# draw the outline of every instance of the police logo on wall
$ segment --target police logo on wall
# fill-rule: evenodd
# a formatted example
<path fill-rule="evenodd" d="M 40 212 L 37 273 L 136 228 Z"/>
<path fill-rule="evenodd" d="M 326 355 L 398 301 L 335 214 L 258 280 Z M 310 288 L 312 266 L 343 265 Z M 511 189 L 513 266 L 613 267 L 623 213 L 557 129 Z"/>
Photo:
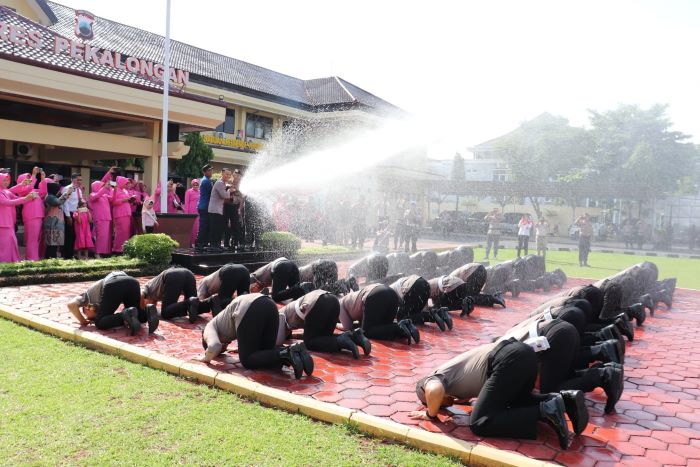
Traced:
<path fill-rule="evenodd" d="M 75 10 L 75 35 L 80 38 L 86 40 L 90 40 L 94 38 L 94 33 L 93 26 L 95 18 L 93 14 L 83 10 Z"/>

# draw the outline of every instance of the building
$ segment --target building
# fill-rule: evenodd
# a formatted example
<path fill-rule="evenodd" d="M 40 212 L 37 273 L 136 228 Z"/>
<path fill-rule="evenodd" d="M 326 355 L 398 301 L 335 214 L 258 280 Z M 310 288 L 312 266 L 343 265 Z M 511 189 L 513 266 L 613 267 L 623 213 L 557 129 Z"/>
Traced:
<path fill-rule="evenodd" d="M 170 163 L 189 152 L 183 141 L 183 134 L 199 130 L 215 151 L 214 166 L 249 166 L 277 133 L 303 134 L 289 139 L 296 148 L 314 143 L 314 138 L 349 129 L 370 127 L 401 110 L 339 77 L 303 80 L 175 41 L 171 41 L 171 69 L 166 73 L 162 63 L 164 37 L 45 0 L 0 0 L 0 148 L 3 165 L 16 174 L 31 170 L 32 166 L 41 165 L 47 173 L 67 174 L 80 170 L 86 180 L 104 171 L 104 160 L 143 159 L 143 173 L 139 174 L 151 188 L 156 185 L 161 148 L 162 88 L 164 75 L 170 79 L 170 103 L 167 150 Z"/>

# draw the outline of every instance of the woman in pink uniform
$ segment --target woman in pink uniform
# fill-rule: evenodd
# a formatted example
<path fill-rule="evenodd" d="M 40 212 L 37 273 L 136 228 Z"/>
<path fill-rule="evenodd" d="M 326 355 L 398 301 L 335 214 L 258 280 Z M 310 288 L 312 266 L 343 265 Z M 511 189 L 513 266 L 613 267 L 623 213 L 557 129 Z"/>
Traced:
<path fill-rule="evenodd" d="M 109 171 L 102 180 L 92 182 L 88 202 L 88 206 L 91 211 L 93 218 L 93 227 L 95 239 L 95 257 L 100 258 L 104 255 L 108 255 L 112 253 L 112 229 L 111 198 L 113 189 L 109 183 L 112 178 Z"/>
<path fill-rule="evenodd" d="M 15 233 L 16 207 L 18 205 L 27 203 L 37 198 L 38 194 L 31 192 L 23 197 L 19 197 L 9 190 L 10 179 L 10 175 L 4 173 L 0 175 L 0 246 L 0 262 L 16 262 L 20 260 L 18 245 Z"/>
<path fill-rule="evenodd" d="M 45 175 L 41 168 L 35 167 L 31 174 L 25 173 L 18 176 L 17 181 L 18 185 L 10 190 L 15 194 L 19 196 L 25 196 L 31 192 L 35 192 L 38 196 L 33 200 L 25 204 L 22 209 L 22 216 L 24 228 L 24 234 L 25 256 L 26 260 L 38 260 L 43 256 L 42 245 L 42 224 L 45 213 L 45 209 L 43 200 L 47 195 Z M 31 181 L 25 183 L 28 178 Z"/>
<path fill-rule="evenodd" d="M 178 196 L 175 191 L 176 186 L 172 180 L 167 181 L 167 213 L 175 213 L 182 212 L 182 204 Z M 161 186 L 159 182 L 154 194 L 154 209 L 157 213 L 161 213 L 160 197 L 161 199 Z"/>
<path fill-rule="evenodd" d="M 123 244 L 129 239 L 131 224 L 131 202 L 133 197 L 129 192 L 127 188 L 129 179 L 121 176 L 117 176 L 116 181 L 116 187 L 111 197 L 112 211 L 112 215 L 114 227 L 114 242 L 112 252 L 119 253 L 123 253 Z"/>
<path fill-rule="evenodd" d="M 184 210 L 186 214 L 198 214 L 197 206 L 200 198 L 199 187 L 199 179 L 193 179 L 191 183 L 191 188 L 186 191 Z M 194 223 L 191 236 L 191 245 L 194 245 L 197 237 L 199 224 L 199 217 L 196 217 Z"/>

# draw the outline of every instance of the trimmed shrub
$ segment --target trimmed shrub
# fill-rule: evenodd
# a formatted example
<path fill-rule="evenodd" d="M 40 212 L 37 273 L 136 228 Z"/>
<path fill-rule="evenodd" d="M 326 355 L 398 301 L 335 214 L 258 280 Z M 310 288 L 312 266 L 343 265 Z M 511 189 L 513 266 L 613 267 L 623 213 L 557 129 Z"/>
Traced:
<path fill-rule="evenodd" d="M 137 235 L 128 240 L 124 245 L 124 254 L 129 257 L 141 259 L 152 265 L 162 265 L 169 264 L 172 259 L 172 252 L 180 245 L 167 234 L 144 234 L 142 235 Z"/>
<path fill-rule="evenodd" d="M 263 250 L 268 251 L 278 251 L 283 253 L 287 256 L 294 256 L 301 247 L 301 240 L 296 236 L 288 232 L 273 231 L 275 232 L 267 232 L 262 234 L 261 241 Z"/>
<path fill-rule="evenodd" d="M 0 277 L 9 277 L 39 275 L 70 273 L 83 273 L 97 271 L 105 271 L 120 270 L 130 268 L 140 268 L 147 264 L 146 262 L 135 258 L 115 257 L 114 258 L 87 260 L 87 261 L 71 259 L 49 259 L 37 261 L 25 261 L 13 263 L 4 263 L 0 264 Z"/>

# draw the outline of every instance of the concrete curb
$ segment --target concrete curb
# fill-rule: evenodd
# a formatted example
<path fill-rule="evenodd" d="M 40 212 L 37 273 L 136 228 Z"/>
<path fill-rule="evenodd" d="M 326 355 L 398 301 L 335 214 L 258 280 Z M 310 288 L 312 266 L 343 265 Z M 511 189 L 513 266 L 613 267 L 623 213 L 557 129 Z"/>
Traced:
<path fill-rule="evenodd" d="M 302 414 L 319 421 L 336 424 L 349 424 L 372 436 L 412 446 L 423 451 L 450 456 L 470 466 L 507 466 L 538 467 L 552 464 L 527 457 L 519 454 L 456 439 L 444 434 L 428 432 L 416 427 L 408 426 L 368 414 L 263 385 L 234 374 L 219 372 L 207 366 L 185 361 L 113 339 L 91 332 L 78 329 L 24 312 L 0 305 L 0 317 L 62 339 L 78 343 L 88 348 L 167 372 L 173 375 L 196 380 L 201 383 L 251 399 L 264 405 Z"/>

